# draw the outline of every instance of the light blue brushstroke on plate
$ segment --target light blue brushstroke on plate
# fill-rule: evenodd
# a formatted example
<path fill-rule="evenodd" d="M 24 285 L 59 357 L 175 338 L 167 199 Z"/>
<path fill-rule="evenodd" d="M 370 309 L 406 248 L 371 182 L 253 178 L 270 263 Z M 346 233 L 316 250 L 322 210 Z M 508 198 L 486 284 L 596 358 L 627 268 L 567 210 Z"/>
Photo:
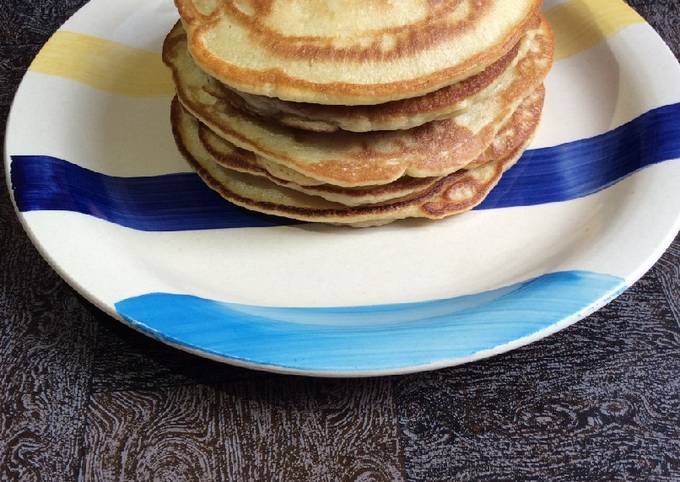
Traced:
<path fill-rule="evenodd" d="M 119 301 L 115 306 L 119 314 L 137 328 L 157 338 L 225 359 L 310 372 L 344 372 L 383 371 L 427 365 L 467 357 L 534 334 L 581 313 L 589 307 L 610 301 L 626 287 L 623 279 L 614 276 L 584 271 L 566 271 L 548 274 L 501 289 L 448 299 L 401 304 L 323 308 L 304 307 L 298 308 L 264 307 L 221 302 L 188 295 L 164 293 L 151 293 Z"/>

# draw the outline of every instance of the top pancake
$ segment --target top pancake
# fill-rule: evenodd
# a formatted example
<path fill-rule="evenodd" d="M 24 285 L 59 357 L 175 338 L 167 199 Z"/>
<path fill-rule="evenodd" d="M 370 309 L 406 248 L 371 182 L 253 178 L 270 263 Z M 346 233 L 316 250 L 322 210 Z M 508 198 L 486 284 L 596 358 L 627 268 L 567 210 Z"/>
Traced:
<path fill-rule="evenodd" d="M 368 105 L 424 95 L 478 73 L 502 57 L 514 47 L 531 22 L 541 5 L 540 0 L 337 0 L 175 0 L 188 34 L 191 54 L 202 69 L 227 85 L 239 91 L 299 102 L 347 105 Z"/>

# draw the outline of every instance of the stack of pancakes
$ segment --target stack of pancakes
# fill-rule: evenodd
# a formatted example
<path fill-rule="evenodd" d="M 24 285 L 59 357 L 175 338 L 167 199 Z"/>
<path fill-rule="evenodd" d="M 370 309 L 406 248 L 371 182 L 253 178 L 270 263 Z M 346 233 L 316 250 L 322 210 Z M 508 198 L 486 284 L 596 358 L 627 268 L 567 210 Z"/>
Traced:
<path fill-rule="evenodd" d="M 175 0 L 182 19 L 166 37 L 163 54 L 165 63 L 172 69 L 177 92 L 172 108 L 173 130 L 179 149 L 205 182 L 230 202 L 252 210 L 306 221 L 365 226 L 385 224 L 395 220 L 412 217 L 439 219 L 471 209 L 483 200 L 526 149 L 539 123 L 544 101 L 543 81 L 552 66 L 554 41 L 550 27 L 540 13 L 540 0 Z"/>

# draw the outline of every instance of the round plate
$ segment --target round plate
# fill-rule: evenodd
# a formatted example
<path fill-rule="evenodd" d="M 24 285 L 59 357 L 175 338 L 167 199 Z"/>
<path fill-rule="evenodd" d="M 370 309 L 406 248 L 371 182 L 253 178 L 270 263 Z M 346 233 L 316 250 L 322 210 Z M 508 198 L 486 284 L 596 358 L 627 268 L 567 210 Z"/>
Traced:
<path fill-rule="evenodd" d="M 8 179 L 19 217 L 41 253 L 71 285 L 101 309 L 146 334 L 190 352 L 233 364 L 274 371 L 329 376 L 362 376 L 410 372 L 454 365 L 507 351 L 564 328 L 612 300 L 651 267 L 677 234 L 680 216 L 680 69 L 675 58 L 655 33 L 634 11 L 618 0 L 546 1 L 546 12 L 557 34 L 557 63 L 546 82 L 547 96 L 543 124 L 530 150 L 480 208 L 441 222 L 400 222 L 385 227 L 362 230 L 296 223 L 243 211 L 222 200 L 199 181 L 175 149 L 168 119 L 173 86 L 160 58 L 161 40 L 178 18 L 168 0 L 93 0 L 60 29 L 39 53 L 19 88 L 8 124 L 6 154 Z"/>

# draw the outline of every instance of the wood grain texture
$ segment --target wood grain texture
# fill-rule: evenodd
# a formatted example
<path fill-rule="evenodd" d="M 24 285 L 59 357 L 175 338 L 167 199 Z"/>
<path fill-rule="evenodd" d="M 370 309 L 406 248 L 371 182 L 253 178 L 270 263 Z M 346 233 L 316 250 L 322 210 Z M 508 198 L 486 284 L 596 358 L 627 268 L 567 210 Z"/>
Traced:
<path fill-rule="evenodd" d="M 91 311 L 97 320 L 99 331 L 92 373 L 92 389 L 94 393 L 109 391 L 147 390 L 180 385 L 225 383 L 271 376 L 271 374 L 238 368 L 194 356 L 178 350 L 132 330 L 91 306 Z"/>
<path fill-rule="evenodd" d="M 266 381 L 227 387 L 222 393 L 221 420 L 225 433 L 225 451 L 230 480 L 270 480 L 285 481 L 296 480 L 333 481 L 355 480 L 374 481 L 401 480 L 398 435 L 390 382 L 383 379 L 359 381 L 327 381 L 282 377 Z"/>
<path fill-rule="evenodd" d="M 0 204 L 0 254 L 0 375 L 0 480 L 70 480 L 75 474 L 79 463 L 84 411 L 88 397 L 90 369 L 96 326 L 88 312 L 82 309 L 82 302 L 39 257 L 24 234 L 8 202 Z"/>
<path fill-rule="evenodd" d="M 593 480 L 671 480 L 680 476 L 680 334 L 655 276 L 651 275 L 644 278 L 612 305 L 562 333 L 504 356 L 463 367 L 398 379 L 394 384 L 408 473 L 410 480 L 535 480 L 536 476 L 558 481 Z"/>
<path fill-rule="evenodd" d="M 94 394 L 89 408 L 82 480 L 275 480 L 286 481 L 296 480 L 330 481 L 353 480 L 376 481 L 401 480 L 398 437 L 389 381 L 384 380 L 334 382 L 277 377 L 271 380 L 216 386 L 201 385 L 163 388 L 150 391 L 113 392 Z"/>
<path fill-rule="evenodd" d="M 664 292 L 667 298 L 679 329 L 680 329 L 680 234 L 669 249 L 656 265 L 652 271 L 660 281 Z"/>
<path fill-rule="evenodd" d="M 129 480 L 190 481 L 223 480 L 220 461 L 217 392 L 204 385 L 147 391 L 105 393 L 93 395 L 88 411 L 85 445 L 85 457 L 81 473 L 81 480 Z"/>
<path fill-rule="evenodd" d="M 90 370 L 96 326 L 80 300 L 38 255 L 20 226 L 9 200 L 2 165 L 0 185 L 0 302 L 0 446 L 0 480 L 71 480 L 76 476 L 81 456 L 84 412 L 88 399 Z M 10 103 L 21 77 L 40 46 L 67 16 L 60 1 L 15 2 L 0 9 L 0 145 L 4 155 L 5 124 Z M 71 10 L 85 3 L 70 1 Z"/>
<path fill-rule="evenodd" d="M 27 45 L 42 45 L 52 33 L 82 6 L 89 0 L 10 0 L 4 3 L 5 8 L 0 9 L 0 45 L 23 47 Z"/>
<path fill-rule="evenodd" d="M 627 0 L 629 4 L 639 12 L 657 31 L 667 43 L 673 51 L 677 57 L 680 56 L 680 17 L 680 1 L 676 0 Z"/>

